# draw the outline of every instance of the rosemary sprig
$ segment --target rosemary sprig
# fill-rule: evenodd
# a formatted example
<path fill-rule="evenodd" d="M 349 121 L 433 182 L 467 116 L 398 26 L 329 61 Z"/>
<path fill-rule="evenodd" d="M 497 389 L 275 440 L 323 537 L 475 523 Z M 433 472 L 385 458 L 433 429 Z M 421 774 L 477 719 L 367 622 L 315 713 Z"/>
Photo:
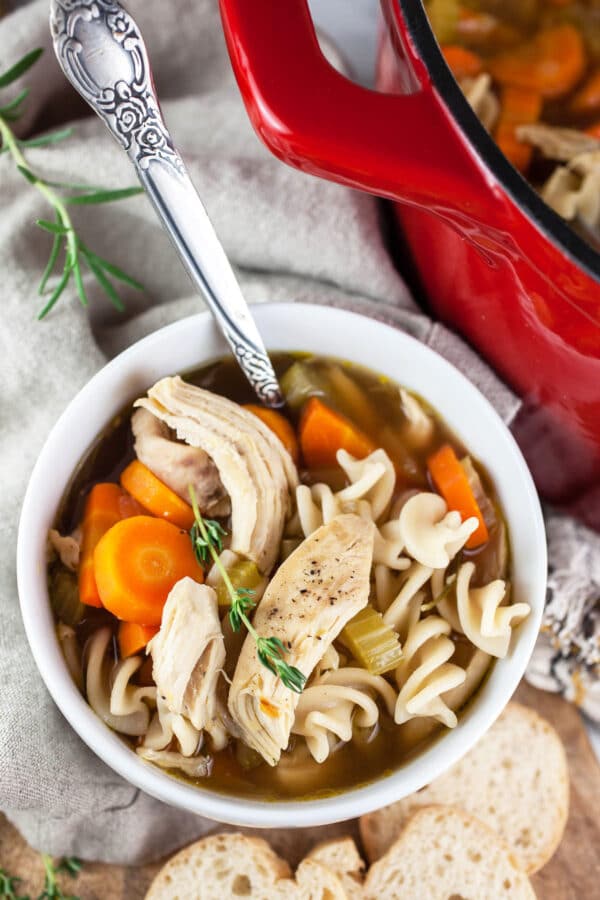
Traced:
<path fill-rule="evenodd" d="M 137 290 L 144 290 L 141 284 L 118 267 L 92 252 L 75 230 L 69 207 L 112 202 L 125 199 L 141 193 L 141 187 L 113 190 L 60 182 L 51 182 L 32 170 L 23 152 L 27 148 L 50 146 L 71 137 L 72 128 L 61 129 L 47 135 L 23 141 L 18 140 L 9 124 L 18 120 L 23 113 L 23 105 L 28 95 L 28 89 L 24 89 L 0 108 L 0 152 L 10 154 L 18 170 L 26 180 L 44 196 L 54 213 L 53 221 L 39 219 L 36 223 L 41 229 L 51 234 L 53 239 L 50 255 L 39 286 L 39 293 L 42 297 L 62 257 L 62 269 L 47 301 L 37 317 L 42 320 L 55 305 L 72 279 L 80 301 L 84 308 L 89 303 L 83 280 L 83 267 L 88 268 L 115 308 L 121 312 L 125 308 L 109 276 Z M 0 77 L 0 89 L 6 88 L 27 72 L 39 59 L 44 50 L 38 49 L 26 55 Z"/>
<path fill-rule="evenodd" d="M 18 877 L 8 875 L 4 869 L 0 869 L 0 900 L 30 900 L 29 895 L 21 895 L 17 893 L 18 889 L 18 885 L 22 879 Z"/>
<path fill-rule="evenodd" d="M 57 875 L 62 872 L 69 874 L 72 878 L 76 878 L 82 867 L 81 861 L 74 857 L 68 858 L 63 858 L 59 865 L 55 866 L 51 856 L 47 854 L 42 854 L 42 859 L 44 866 L 45 874 L 44 891 L 39 895 L 38 900 L 80 900 L 74 895 L 65 895 L 57 882 Z"/>
<path fill-rule="evenodd" d="M 288 650 L 280 639 L 275 637 L 261 637 L 257 632 L 248 618 L 248 613 L 257 605 L 253 597 L 254 591 L 243 588 L 235 589 L 219 555 L 222 549 L 222 538 L 227 534 L 220 524 L 213 520 L 204 520 L 199 510 L 194 488 L 190 485 L 189 490 L 195 521 L 190 534 L 195 555 L 200 565 L 205 566 L 212 559 L 222 578 L 231 599 L 229 618 L 232 629 L 236 632 L 244 625 L 256 643 L 257 655 L 261 663 L 273 673 L 280 678 L 285 687 L 297 693 L 302 693 L 307 677 L 297 668 L 288 664 L 284 658 Z"/>

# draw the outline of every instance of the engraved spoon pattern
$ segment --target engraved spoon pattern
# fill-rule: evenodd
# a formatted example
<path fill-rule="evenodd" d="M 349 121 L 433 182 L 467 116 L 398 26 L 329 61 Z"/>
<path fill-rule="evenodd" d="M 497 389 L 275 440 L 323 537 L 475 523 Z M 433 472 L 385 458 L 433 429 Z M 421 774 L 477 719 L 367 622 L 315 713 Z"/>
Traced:
<path fill-rule="evenodd" d="M 271 407 L 284 405 L 281 390 L 263 342 L 227 257 L 163 120 L 155 90 L 146 47 L 135 21 L 116 0 L 51 0 L 50 24 L 56 55 L 65 76 L 105 123 L 126 152 L 195 285 L 199 288 L 231 347 L 241 367 L 261 402 Z"/>

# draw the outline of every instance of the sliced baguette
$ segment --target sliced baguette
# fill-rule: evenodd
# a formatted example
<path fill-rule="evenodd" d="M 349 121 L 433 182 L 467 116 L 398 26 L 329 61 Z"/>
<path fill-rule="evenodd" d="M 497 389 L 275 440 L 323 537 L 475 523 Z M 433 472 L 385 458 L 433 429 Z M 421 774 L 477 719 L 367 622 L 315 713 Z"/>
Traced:
<path fill-rule="evenodd" d="M 200 840 L 185 848 L 169 860 L 156 876 L 146 896 L 146 900 L 223 900 L 240 896 L 257 900 L 272 900 L 282 882 L 295 889 L 288 864 L 274 853 L 266 841 L 233 833 L 215 835 Z M 296 898 L 295 894 L 291 892 L 290 897 Z"/>
<path fill-rule="evenodd" d="M 447 806 L 430 806 L 417 811 L 409 820 L 400 836 L 383 857 L 372 865 L 367 875 L 364 888 L 364 900 L 453 900 L 459 898 L 466 900 L 535 900 L 535 894 L 527 876 L 518 868 L 507 846 L 491 829 L 459 809 Z"/>
<path fill-rule="evenodd" d="M 549 723 L 532 710 L 517 703 L 510 703 L 495 724 L 470 752 L 448 772 L 420 791 L 384 809 L 362 817 L 360 821 L 360 832 L 368 859 L 372 861 L 382 856 L 398 836 L 409 817 L 420 807 L 432 804 L 445 804 L 458 806 L 487 824 L 503 838 L 511 849 L 520 867 L 529 874 L 538 870 L 549 860 L 560 842 L 567 821 L 569 800 L 569 783 L 565 751 L 559 736 Z"/>
<path fill-rule="evenodd" d="M 362 900 L 363 894 L 363 886 L 365 864 L 359 854 L 354 840 L 348 836 L 321 843 L 314 847 L 307 856 L 307 860 L 314 860 L 324 865 L 338 877 L 343 887 L 348 900 Z"/>
<path fill-rule="evenodd" d="M 236 833 L 224 833 L 204 838 L 182 850 L 168 861 L 155 877 L 146 896 L 146 900 L 234 900 L 239 897 L 248 900 L 347 900 L 340 878 L 324 864 L 316 860 L 305 860 L 299 865 L 295 881 L 288 864 L 275 853 L 266 841 Z"/>

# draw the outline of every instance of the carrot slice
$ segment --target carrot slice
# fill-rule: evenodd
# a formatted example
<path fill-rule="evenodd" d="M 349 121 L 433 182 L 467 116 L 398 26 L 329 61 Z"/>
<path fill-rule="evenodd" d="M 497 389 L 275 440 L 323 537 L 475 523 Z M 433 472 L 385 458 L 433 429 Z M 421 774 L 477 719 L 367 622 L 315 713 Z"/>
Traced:
<path fill-rule="evenodd" d="M 569 110 L 576 115 L 589 115 L 600 111 L 600 69 L 596 69 L 576 92 L 569 103 Z"/>
<path fill-rule="evenodd" d="M 163 607 L 170 591 L 177 582 L 188 575 L 200 584 L 203 580 L 203 572 L 194 555 L 189 535 L 165 520 L 148 516 L 136 516 L 117 523 L 99 540 L 94 552 L 94 571 L 98 590 L 103 606 L 121 620 L 147 625 L 160 626 Z"/>
<path fill-rule="evenodd" d="M 289 421 L 282 415 L 274 410 L 265 408 L 254 404 L 248 404 L 243 407 L 256 416 L 277 436 L 296 464 L 299 462 L 299 445 L 293 428 Z"/>
<path fill-rule="evenodd" d="M 121 659 L 124 659 L 133 655 L 144 649 L 148 643 L 158 632 L 159 628 L 156 626 L 141 625 L 133 622 L 126 622 L 122 621 L 119 625 L 118 634 L 118 641 Z"/>
<path fill-rule="evenodd" d="M 455 78 L 458 80 L 475 77 L 481 73 L 484 67 L 482 58 L 475 53 L 458 45 L 447 45 L 441 48 L 445 59 Z"/>
<path fill-rule="evenodd" d="M 162 518 L 185 530 L 190 530 L 194 522 L 194 516 L 191 506 L 160 480 L 154 473 L 138 460 L 134 460 L 121 474 L 120 481 L 123 488 L 145 509 L 158 518 Z"/>
<path fill-rule="evenodd" d="M 590 136 L 599 140 L 600 140 L 600 120 L 589 127 L 585 129 L 585 133 Z"/>
<path fill-rule="evenodd" d="M 489 534 L 484 519 L 465 472 L 453 449 L 449 444 L 445 444 L 428 459 L 428 467 L 434 482 L 450 509 L 458 511 L 463 521 L 471 517 L 477 517 L 479 524 L 475 532 L 471 535 L 466 543 L 466 547 L 471 549 L 479 546 L 488 540 Z"/>
<path fill-rule="evenodd" d="M 586 56 L 583 39 L 578 29 L 570 24 L 562 24 L 542 31 L 538 32 L 532 40 L 514 49 L 502 53 L 489 60 L 488 68 L 494 79 L 501 84 L 538 92 L 545 98 L 555 98 L 560 97 L 572 90 L 585 72 Z"/>
<path fill-rule="evenodd" d="M 364 458 L 377 449 L 377 445 L 348 419 L 331 409 L 318 398 L 314 397 L 307 402 L 302 414 L 300 425 L 300 444 L 305 463 L 310 468 L 331 467 L 337 465 L 336 453 L 340 449 L 344 449 L 358 459 Z"/>
<path fill-rule="evenodd" d="M 533 153 L 533 147 L 517 138 L 516 130 L 521 125 L 536 122 L 540 117 L 543 103 L 541 95 L 534 91 L 522 89 L 517 87 L 507 86 L 501 91 L 501 111 L 495 132 L 495 138 L 498 145 L 510 162 L 521 172 L 525 172 L 530 164 Z"/>
<path fill-rule="evenodd" d="M 123 510 L 122 506 L 123 492 L 118 484 L 108 483 L 101 483 L 94 486 L 91 490 L 86 501 L 82 523 L 82 532 L 80 562 L 78 574 L 79 593 L 81 603 L 89 606 L 98 607 L 102 606 L 94 575 L 93 556 L 96 545 L 104 534 L 115 524 L 123 518 Z"/>

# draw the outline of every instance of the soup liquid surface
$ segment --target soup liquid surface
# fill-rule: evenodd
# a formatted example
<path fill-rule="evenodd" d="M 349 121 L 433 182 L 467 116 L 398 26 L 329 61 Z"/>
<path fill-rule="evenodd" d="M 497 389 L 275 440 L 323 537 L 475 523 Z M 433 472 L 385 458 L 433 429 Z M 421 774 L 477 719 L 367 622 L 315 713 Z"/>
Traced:
<path fill-rule="evenodd" d="M 366 784 L 399 768 L 440 734 L 442 727 L 431 719 L 414 719 L 399 727 L 382 709 L 377 726 L 373 729 L 355 729 L 353 741 L 340 744 L 324 763 L 317 763 L 310 755 L 303 739 L 292 737 L 288 752 L 283 752 L 279 766 L 272 767 L 234 739 L 225 750 L 212 754 L 212 770 L 208 777 L 195 780 L 173 770 L 174 776 L 223 793 L 261 800 L 296 799 L 314 799 Z M 361 393 L 340 395 L 337 400 L 338 410 L 349 416 L 389 453 L 400 473 L 397 483 L 398 495 L 410 488 L 432 490 L 426 464 L 427 457 L 445 442 L 451 443 L 459 456 L 467 452 L 432 409 L 423 404 L 433 418 L 435 428 L 430 442 L 418 452 L 406 448 L 401 433 L 406 421 L 399 401 L 398 386 L 385 378 L 355 365 L 298 354 L 271 354 L 275 369 L 280 378 L 296 359 L 307 360 L 317 373 L 334 364 L 358 386 Z M 86 495 L 94 484 L 105 481 L 118 481 L 120 472 L 135 458 L 130 423 L 131 407 L 127 407 L 105 430 L 82 463 L 65 498 L 56 526 L 61 533 L 69 534 L 81 520 Z M 241 403 L 256 403 L 255 396 L 236 363 L 230 358 L 184 375 L 185 380 Z M 462 560 L 470 558 L 478 565 L 473 584 L 487 582 L 501 575 L 502 536 L 492 531 L 488 542 L 478 551 L 461 551 Z M 117 620 L 105 610 L 86 608 L 86 615 L 76 629 L 81 649 L 95 629 L 109 625 L 116 635 Z M 301 480 L 306 483 L 327 482 L 335 491 L 344 486 L 343 472 L 339 468 L 327 470 L 300 470 Z M 451 662 L 465 666 L 472 656 L 473 648 L 461 635 L 453 635 L 457 649 Z M 139 683 L 151 684 L 151 662 L 149 658 L 136 675 Z M 501 519 L 492 485 L 478 465 L 487 494 L 492 500 Z M 296 427 L 298 418 L 290 413 L 290 420 Z M 122 738 L 135 747 L 138 741 Z M 328 396 L 325 400 L 334 406 L 333 398 Z M 360 402 L 361 394 L 368 402 Z"/>

